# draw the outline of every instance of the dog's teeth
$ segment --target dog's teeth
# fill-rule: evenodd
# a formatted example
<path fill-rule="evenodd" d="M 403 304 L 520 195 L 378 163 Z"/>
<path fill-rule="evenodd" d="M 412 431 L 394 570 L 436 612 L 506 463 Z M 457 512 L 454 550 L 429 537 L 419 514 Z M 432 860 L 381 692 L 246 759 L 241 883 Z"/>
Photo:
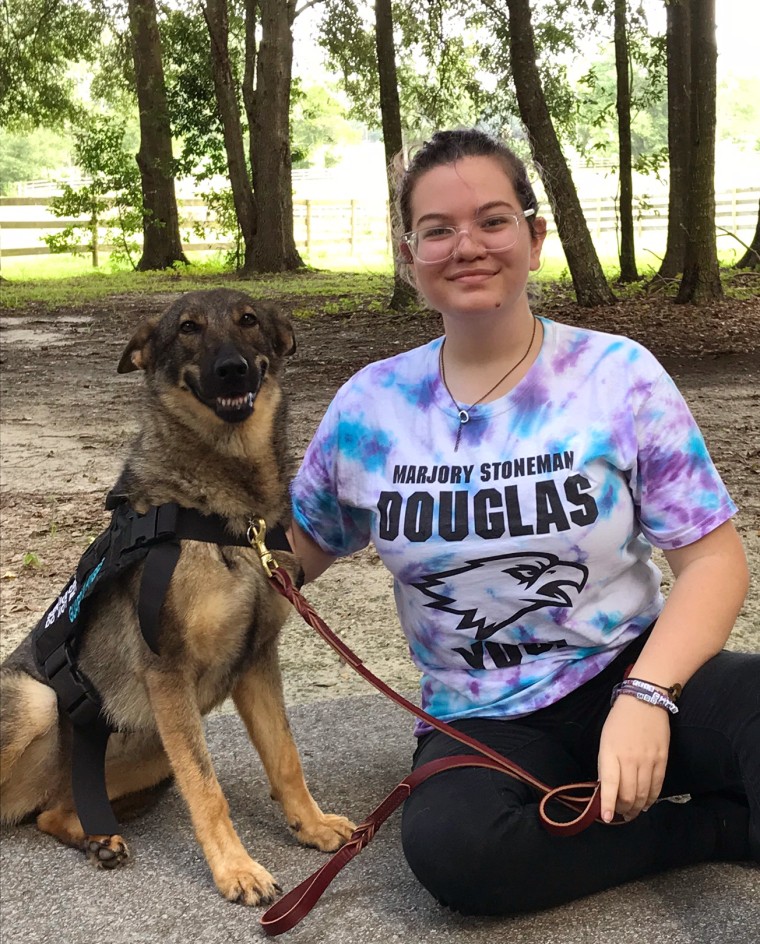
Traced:
<path fill-rule="evenodd" d="M 253 406 L 254 395 L 250 392 L 249 394 L 231 398 L 222 397 L 218 397 L 217 402 L 218 406 L 223 409 L 238 409 L 246 405 Z"/>

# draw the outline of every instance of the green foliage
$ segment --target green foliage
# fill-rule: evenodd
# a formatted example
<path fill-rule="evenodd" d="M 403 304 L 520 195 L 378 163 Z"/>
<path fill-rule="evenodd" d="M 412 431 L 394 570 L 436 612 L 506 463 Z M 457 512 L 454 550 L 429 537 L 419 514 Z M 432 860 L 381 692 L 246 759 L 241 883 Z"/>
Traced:
<path fill-rule="evenodd" d="M 291 113 L 290 120 L 292 147 L 292 165 L 296 168 L 312 167 L 321 161 L 326 166 L 338 162 L 339 157 L 335 149 L 340 145 L 358 143 L 361 139 L 361 131 L 346 119 L 344 106 L 331 88 L 321 85 L 304 86 L 295 80 L 291 94 Z"/>
<path fill-rule="evenodd" d="M 8 129 L 27 130 L 42 126 L 55 128 L 67 119 L 76 118 L 81 112 L 76 102 L 75 83 L 69 66 L 76 61 L 93 61 L 96 55 L 102 21 L 101 15 L 88 0 L 0 0 L 0 126 Z"/>
<path fill-rule="evenodd" d="M 9 194 L 14 183 L 38 178 L 47 173 L 61 167 L 62 158 L 72 145 L 68 136 L 44 129 L 39 129 L 29 133 L 5 133 L 0 136 L 0 194 Z"/>
<path fill-rule="evenodd" d="M 41 566 L 41 560 L 37 553 L 32 551 L 28 551 L 23 555 L 22 562 L 22 567 L 27 568 L 37 568 Z"/>
<path fill-rule="evenodd" d="M 464 20 L 456 16 L 455 4 L 437 0 L 400 0 L 393 5 L 394 31 L 402 125 L 408 136 L 419 137 L 436 127 L 470 123 L 476 120 L 483 92 L 476 75 L 477 59 L 475 47 L 465 40 Z M 329 63 L 341 76 L 342 85 L 351 102 L 350 116 L 374 128 L 381 128 L 379 82 L 377 71 L 374 17 L 371 6 L 357 0 L 325 0 L 318 43 L 327 51 Z"/>
<path fill-rule="evenodd" d="M 87 251 L 92 252 L 99 227 L 102 239 L 116 247 L 111 256 L 118 261 L 125 260 L 134 268 L 136 264 L 134 257 L 139 247 L 134 237 L 142 231 L 144 215 L 139 170 L 132 154 L 125 146 L 126 127 L 124 123 L 107 116 L 92 117 L 85 127 L 74 135 L 74 156 L 76 164 L 89 179 L 89 183 L 76 189 L 65 183 L 62 195 L 52 199 L 51 210 L 56 217 L 87 217 L 85 221 L 72 223 L 55 234 L 43 238 L 53 252 L 78 252 L 83 240 Z M 101 232 L 105 226 L 105 237 Z"/>
<path fill-rule="evenodd" d="M 629 25 L 629 36 L 631 107 L 631 139 L 634 167 L 638 173 L 658 175 L 661 168 L 667 163 L 668 129 L 666 90 L 666 51 L 664 37 L 649 35 L 646 23 L 640 14 L 634 14 Z M 570 127 L 572 143 L 580 153 L 588 157 L 604 153 L 616 161 L 618 144 L 616 106 L 617 82 L 614 52 L 607 41 L 599 45 L 594 62 L 578 80 L 576 93 L 577 105 Z"/>
<path fill-rule="evenodd" d="M 191 174 L 200 181 L 225 172 L 227 167 L 221 120 L 218 112 L 210 56 L 210 41 L 207 26 L 197 10 L 180 9 L 167 9 L 160 25 L 168 105 L 173 132 L 180 142 L 181 152 L 178 162 L 178 175 Z M 236 62 L 235 47 L 234 41 L 231 45 L 231 54 Z"/>
<path fill-rule="evenodd" d="M 746 76 L 731 78 L 722 82 L 718 92 L 722 102 L 717 115 L 717 138 L 741 145 L 751 150 L 760 151 L 760 78 Z"/>

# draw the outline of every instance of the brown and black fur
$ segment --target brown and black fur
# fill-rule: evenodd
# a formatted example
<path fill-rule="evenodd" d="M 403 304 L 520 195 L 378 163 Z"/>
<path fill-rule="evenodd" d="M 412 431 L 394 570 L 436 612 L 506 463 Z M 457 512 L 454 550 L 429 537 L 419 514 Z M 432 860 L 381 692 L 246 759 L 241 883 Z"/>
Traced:
<path fill-rule="evenodd" d="M 268 775 L 273 797 L 281 803 L 287 822 L 302 843 L 331 852 L 349 837 L 353 825 L 342 817 L 322 813 L 308 791 L 284 709 L 276 641 L 289 605 L 269 584 L 255 550 L 183 540 L 181 555 L 161 611 L 158 656 L 143 641 L 135 611 L 142 565 L 94 596 L 80 657 L 81 668 L 97 689 L 116 733 L 111 736 L 105 769 L 109 797 L 118 802 L 138 797 L 173 776 L 187 804 L 197 836 L 219 890 L 228 899 L 254 905 L 271 901 L 279 889 L 272 876 L 248 855 L 233 828 L 203 735 L 202 716 L 231 695 Z M 289 515 L 285 400 L 278 380 L 284 358 L 296 349 L 291 325 L 275 306 L 226 289 L 186 294 L 162 314 L 141 324 L 122 355 L 118 371 L 144 370 L 146 386 L 140 429 L 117 486 L 139 512 L 167 501 L 226 517 L 234 533 L 244 534 L 253 515 L 286 525 Z M 55 695 L 35 669 L 28 639 L 0 668 L 0 819 L 12 823 L 36 812 L 39 829 L 83 850 L 100 867 L 114 867 L 129 856 L 122 836 L 85 836 L 73 805 L 70 786 L 70 721 L 59 713 Z M 278 553 L 278 560 L 293 573 L 298 568 L 291 555 Z"/>

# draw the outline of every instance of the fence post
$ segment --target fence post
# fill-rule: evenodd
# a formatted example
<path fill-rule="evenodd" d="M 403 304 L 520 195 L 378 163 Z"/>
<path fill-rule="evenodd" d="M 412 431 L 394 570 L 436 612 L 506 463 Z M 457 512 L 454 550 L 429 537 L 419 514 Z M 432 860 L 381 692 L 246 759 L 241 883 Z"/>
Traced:
<path fill-rule="evenodd" d="M 91 236 L 92 240 L 91 246 L 92 264 L 95 268 L 99 267 L 98 238 L 99 240 L 97 208 L 93 207 L 90 223 Z"/>
<path fill-rule="evenodd" d="M 356 246 L 356 200 L 352 198 L 350 204 L 350 254 L 355 256 Z"/>
<path fill-rule="evenodd" d="M 311 200 L 307 198 L 306 201 L 306 248 L 307 254 L 311 249 L 311 241 L 312 211 Z"/>

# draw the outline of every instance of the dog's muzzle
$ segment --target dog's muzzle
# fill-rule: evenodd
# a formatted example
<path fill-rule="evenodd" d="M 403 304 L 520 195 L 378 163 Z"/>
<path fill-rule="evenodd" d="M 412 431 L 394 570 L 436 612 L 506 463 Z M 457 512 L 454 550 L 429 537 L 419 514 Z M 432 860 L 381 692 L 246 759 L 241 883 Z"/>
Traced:
<path fill-rule="evenodd" d="M 246 358 L 236 350 L 227 349 L 219 354 L 213 363 L 201 376 L 200 383 L 191 376 L 185 377 L 188 387 L 199 401 L 213 410 L 220 419 L 230 423 L 242 422 L 252 415 L 255 401 L 265 377 L 268 365 L 265 359 L 259 364 Z"/>

